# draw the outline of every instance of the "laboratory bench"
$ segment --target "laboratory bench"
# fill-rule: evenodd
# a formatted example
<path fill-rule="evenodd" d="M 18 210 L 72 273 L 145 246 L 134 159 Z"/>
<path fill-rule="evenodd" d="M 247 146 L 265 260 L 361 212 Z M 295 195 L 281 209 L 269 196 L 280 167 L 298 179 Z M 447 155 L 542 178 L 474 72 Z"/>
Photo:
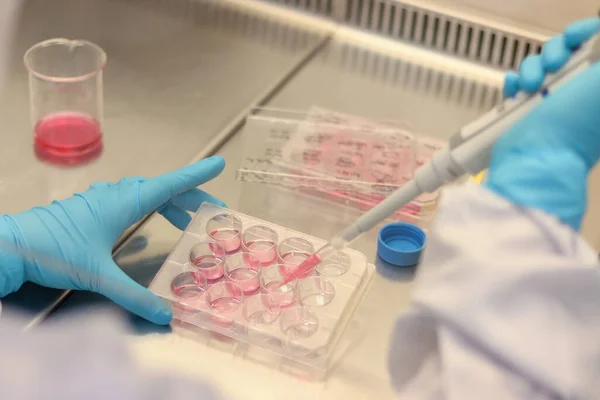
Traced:
<path fill-rule="evenodd" d="M 26 3 L 14 52 L 16 61 L 0 113 L 3 129 L 0 187 L 3 212 L 16 212 L 84 189 L 94 181 L 114 181 L 130 175 L 154 176 L 215 153 L 224 157 L 228 165 L 222 175 L 202 187 L 235 210 L 326 239 L 347 223 L 354 214 L 341 212 L 339 207 L 306 200 L 293 189 L 238 181 L 235 174 L 243 153 L 243 119 L 256 107 L 304 111 L 314 105 L 369 117 L 406 121 L 412 131 L 444 139 L 501 100 L 502 69 L 495 67 L 347 26 L 326 15 L 312 15 L 310 5 L 301 11 L 284 8 L 274 2 L 246 1 L 173 1 L 172 5 L 158 0 L 55 0 L 52 7 L 45 0 L 31 0 Z M 373 282 L 346 334 L 354 344 L 323 377 L 258 351 L 248 346 L 175 323 L 165 330 L 133 317 L 134 333 L 127 338 L 145 365 L 174 369 L 207 380 L 231 399 L 391 399 L 395 397 L 387 373 L 387 348 L 396 316 L 408 306 L 414 269 L 396 269 L 376 258 L 376 230 L 363 235 L 353 246 L 367 255 L 377 268 Z M 25 49 L 41 39 L 60 36 L 85 38 L 101 45 L 109 55 L 105 79 L 105 150 L 97 162 L 74 169 L 57 168 L 36 160 L 32 150 L 31 124 L 28 119 L 27 76 L 19 59 Z M 114 250 L 119 266 L 139 283 L 148 286 L 182 233 L 156 213 L 127 234 Z M 49 318 L 99 305 L 126 314 L 97 294 L 83 292 L 65 293 L 27 285 L 23 290 L 3 300 L 4 307 L 25 309 L 30 317 L 29 329 Z M 335 8 L 325 13 L 336 15 Z"/>

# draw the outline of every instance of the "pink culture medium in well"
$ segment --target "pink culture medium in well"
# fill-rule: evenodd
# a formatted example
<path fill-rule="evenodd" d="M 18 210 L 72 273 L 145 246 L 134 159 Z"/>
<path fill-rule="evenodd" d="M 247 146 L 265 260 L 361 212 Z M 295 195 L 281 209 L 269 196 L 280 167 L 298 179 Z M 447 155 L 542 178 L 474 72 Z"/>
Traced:
<path fill-rule="evenodd" d="M 229 279 L 231 280 L 240 286 L 245 296 L 246 295 L 252 295 L 258 292 L 260 288 L 259 271 L 248 268 L 239 268 L 234 270 L 229 273 Z"/>
<path fill-rule="evenodd" d="M 221 325 L 225 325 L 227 326 L 233 324 L 233 314 L 235 313 L 242 303 L 242 299 L 235 297 L 221 297 L 209 302 L 209 306 L 218 313 L 210 318 L 217 323 Z"/>
<path fill-rule="evenodd" d="M 240 233 L 238 230 L 227 228 L 223 228 L 210 232 L 210 236 L 222 246 L 226 253 L 230 253 L 235 252 L 241 247 L 241 242 Z"/>
<path fill-rule="evenodd" d="M 200 273 L 204 275 L 209 283 L 214 283 L 222 279 L 224 275 L 223 266 L 223 261 L 215 257 L 216 256 L 207 255 L 205 256 L 198 257 L 192 260 L 193 265 L 197 267 Z"/>
<path fill-rule="evenodd" d="M 291 276 L 295 271 L 299 272 L 298 268 L 302 265 L 308 269 L 304 270 L 295 277 L 297 279 L 303 279 L 313 274 L 314 268 L 306 267 L 305 262 L 310 258 L 310 254 L 299 252 L 290 252 L 282 255 L 282 262 L 279 266 L 279 270 L 282 276 L 287 277 Z"/>
<path fill-rule="evenodd" d="M 248 252 L 256 256 L 260 261 L 262 266 L 267 266 L 273 264 L 277 259 L 276 243 L 269 241 L 256 240 L 256 241 L 247 242 L 246 247 Z"/>
<path fill-rule="evenodd" d="M 171 290 L 174 295 L 181 299 L 173 305 L 185 311 L 192 311 L 198 307 L 198 303 L 203 297 L 203 295 L 207 287 L 207 281 L 204 276 L 197 272 L 183 272 L 172 279 L 171 284 Z"/>
<path fill-rule="evenodd" d="M 209 304 L 211 308 L 218 312 L 222 314 L 227 314 L 235 312 L 241 303 L 241 301 L 239 298 L 231 297 L 221 297 L 214 300 Z"/>
<path fill-rule="evenodd" d="M 313 253 L 315 254 L 310 255 L 302 262 L 296 266 L 292 266 L 284 264 L 280 264 L 279 271 L 284 278 L 284 282 L 278 284 L 282 286 L 288 283 L 294 279 L 302 279 L 306 278 L 310 276 L 314 273 L 315 267 L 317 265 L 323 260 L 317 253 Z"/>

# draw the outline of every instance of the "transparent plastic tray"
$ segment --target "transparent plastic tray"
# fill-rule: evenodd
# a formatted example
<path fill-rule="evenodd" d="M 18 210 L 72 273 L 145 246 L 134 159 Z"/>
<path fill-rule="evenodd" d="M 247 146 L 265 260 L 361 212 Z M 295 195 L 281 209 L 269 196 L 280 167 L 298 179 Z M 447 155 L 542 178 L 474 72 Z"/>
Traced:
<path fill-rule="evenodd" d="M 367 262 L 365 255 L 353 249 L 346 249 L 320 264 L 311 275 L 292 283 L 292 290 L 267 291 L 268 283 L 285 275 L 297 257 L 307 253 L 306 242 L 316 250 L 326 241 L 255 218 L 204 202 L 148 288 L 172 305 L 175 319 L 254 345 L 267 349 L 287 358 L 315 368 L 326 370 L 330 364 L 340 338 L 371 282 L 375 268 Z M 256 259 L 263 263 L 255 275 L 237 276 L 229 272 L 243 260 L 246 267 L 257 267 Z M 208 265 L 198 257 L 206 243 L 212 243 L 210 249 L 215 259 Z M 214 302 L 219 292 L 231 301 L 226 308 L 216 307 Z M 215 272 L 221 255 L 224 259 L 223 270 Z M 276 242 L 276 259 L 267 249 Z M 260 240 L 267 246 L 252 247 Z M 255 280 L 257 276 L 260 281 L 259 290 Z M 222 253 L 214 243 L 220 244 Z"/>
<path fill-rule="evenodd" d="M 444 146 L 443 142 L 426 136 L 413 134 L 407 126 L 394 122 L 369 120 L 364 118 L 313 107 L 308 114 L 285 111 L 260 109 L 247 118 L 244 131 L 244 155 L 238 173 L 238 179 L 248 182 L 272 184 L 294 188 L 303 188 L 307 194 L 345 203 L 363 211 L 371 208 L 413 177 L 415 170 Z M 402 214 L 419 215 L 433 212 L 437 203 L 438 192 L 420 196 L 398 213 Z"/>

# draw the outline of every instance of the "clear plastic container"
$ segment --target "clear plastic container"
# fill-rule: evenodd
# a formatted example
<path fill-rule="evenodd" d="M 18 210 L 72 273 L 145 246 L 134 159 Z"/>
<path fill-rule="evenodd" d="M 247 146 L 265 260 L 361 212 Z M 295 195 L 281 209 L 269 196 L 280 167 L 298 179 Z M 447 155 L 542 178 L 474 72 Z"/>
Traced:
<path fill-rule="evenodd" d="M 223 281 L 212 285 L 208 289 L 206 295 L 206 302 L 212 315 L 211 314 L 211 319 L 220 325 L 228 325 L 233 324 L 236 313 L 241 307 L 244 301 L 244 295 L 242 287 L 233 282 Z"/>
<path fill-rule="evenodd" d="M 320 276 L 313 276 L 299 281 L 297 287 L 297 297 L 300 303 L 305 306 L 325 306 L 333 300 L 335 296 L 335 285 L 327 279 Z"/>
<path fill-rule="evenodd" d="M 273 268 L 264 269 L 261 278 L 261 291 L 268 296 L 265 300 L 279 304 L 280 308 L 287 308 L 293 305 L 297 302 L 297 280 L 293 280 L 286 284 L 282 284 L 285 276 L 280 273 L 280 267 L 271 267 Z"/>
<path fill-rule="evenodd" d="M 279 271 L 283 276 L 288 276 L 293 273 L 295 269 L 311 255 L 316 250 L 313 244 L 308 240 L 301 237 L 289 237 L 280 242 L 277 248 L 279 263 L 278 265 Z M 305 274 L 298 277 L 300 278 L 304 278 L 312 274 L 313 271 L 309 271 Z"/>
<path fill-rule="evenodd" d="M 241 236 L 243 225 L 241 220 L 234 214 L 228 212 L 213 216 L 206 226 L 206 231 L 209 236 L 223 247 L 226 253 L 235 253 L 241 248 Z"/>
<path fill-rule="evenodd" d="M 219 243 L 210 239 L 205 239 L 207 240 L 200 241 L 193 245 L 189 251 L 189 261 L 197 270 L 200 274 L 204 275 L 209 283 L 213 283 L 222 280 L 224 275 L 225 257 L 225 251 Z"/>
<path fill-rule="evenodd" d="M 190 311 L 194 309 L 198 304 L 198 302 L 203 300 L 202 297 L 208 286 L 206 277 L 201 273 L 194 271 L 186 271 L 176 276 L 171 283 L 171 292 L 177 297 L 181 299 L 178 305 L 182 309 Z"/>
<path fill-rule="evenodd" d="M 191 249 L 201 250 L 199 254 L 222 254 L 214 248 L 219 245 L 209 237 L 207 226 L 214 216 L 226 213 L 239 218 L 243 227 L 240 235 L 243 239 L 245 231 L 257 226 L 266 227 L 274 231 L 278 238 L 277 247 L 287 252 L 298 248 L 305 251 L 323 246 L 326 241 L 296 231 L 210 204 L 204 202 L 148 288 L 172 305 L 175 318 L 197 327 L 203 328 L 271 351 L 309 367 L 324 371 L 330 366 L 341 337 L 371 282 L 374 272 L 374 266 L 368 263 L 364 254 L 352 249 L 344 249 L 342 254 L 325 260 L 326 265 L 345 265 L 336 269 L 337 273 L 326 275 L 314 270 L 311 275 L 277 288 L 283 278 L 278 263 L 256 269 L 258 262 L 255 256 L 241 246 L 237 252 L 223 255 L 225 280 L 207 280 L 205 287 L 194 280 L 194 274 L 207 275 L 191 261 Z M 260 290 L 245 288 L 243 282 L 228 278 L 231 266 L 253 270 L 252 283 L 257 272 Z"/>
<path fill-rule="evenodd" d="M 337 202 L 361 211 L 366 211 L 378 204 L 388 195 L 412 178 L 417 167 L 444 146 L 444 142 L 422 135 L 415 134 L 409 127 L 395 122 L 375 121 L 317 108 L 313 108 L 309 113 L 259 109 L 247 118 L 244 130 L 244 155 L 237 176 L 242 181 L 271 184 L 302 189 L 303 194 Z M 408 215 L 415 218 L 430 218 L 436 207 L 437 192 L 420 196 L 397 213 L 398 219 Z"/>
<path fill-rule="evenodd" d="M 29 49 L 24 56 L 24 63 L 29 73 L 30 109 L 34 133 L 35 148 L 38 156 L 51 162 L 63 164 L 76 164 L 91 160 L 102 152 L 103 86 L 103 71 L 107 61 L 106 53 L 97 45 L 87 41 L 58 38 L 40 42 Z"/>
<path fill-rule="evenodd" d="M 230 255 L 226 257 L 225 262 L 225 268 L 224 268 L 226 279 L 240 286 L 245 296 L 256 294 L 260 289 L 260 277 L 262 269 L 261 264 L 257 257 L 249 253 L 243 252 Z"/>
<path fill-rule="evenodd" d="M 272 324 L 278 319 L 281 309 L 279 302 L 268 293 L 260 293 L 247 299 L 243 305 L 243 315 L 246 321 L 247 321 L 254 326 L 263 326 Z"/>
<path fill-rule="evenodd" d="M 278 257 L 277 252 L 278 237 L 277 232 L 268 226 L 260 225 L 255 225 L 244 230 L 242 237 L 242 244 L 244 251 L 254 255 L 259 259 L 263 267 L 267 267 L 277 262 Z"/>

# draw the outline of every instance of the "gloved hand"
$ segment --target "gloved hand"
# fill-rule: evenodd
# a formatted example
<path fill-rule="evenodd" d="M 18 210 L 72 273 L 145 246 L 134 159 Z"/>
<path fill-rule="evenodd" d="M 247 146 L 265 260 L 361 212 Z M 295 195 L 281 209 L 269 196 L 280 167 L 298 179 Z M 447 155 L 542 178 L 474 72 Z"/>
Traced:
<path fill-rule="evenodd" d="M 539 209 L 557 217 L 575 230 L 579 230 L 586 207 L 586 180 L 590 170 L 600 158 L 600 62 L 593 65 L 566 84 L 547 95 L 543 102 L 512 127 L 498 140 L 493 149 L 486 186 L 493 191 L 520 206 Z M 547 73 L 554 72 L 564 65 L 576 49 L 600 29 L 600 19 L 594 18 L 571 24 L 562 34 L 553 38 L 544 45 L 542 54 L 528 57 L 521 63 L 519 74 L 509 73 L 506 77 L 504 91 L 505 96 L 512 96 L 520 90 L 533 92 L 539 89 Z"/>
<path fill-rule="evenodd" d="M 185 210 L 196 211 L 203 201 L 224 205 L 221 201 L 195 187 L 216 177 L 223 170 L 225 163 L 221 157 L 212 157 L 167 174 L 150 179 L 138 178 L 126 178 L 117 183 L 100 183 L 92 185 L 89 190 L 62 201 L 55 201 L 46 207 L 37 207 L 19 214 L 0 216 L 0 298 L 16 290 L 27 280 L 51 288 L 90 290 L 101 294 L 141 317 L 158 324 L 168 324 L 172 318 L 172 311 L 161 299 L 129 278 L 112 260 L 112 250 L 115 243 L 125 230 L 156 209 L 178 228 L 184 229 L 192 218 Z"/>

